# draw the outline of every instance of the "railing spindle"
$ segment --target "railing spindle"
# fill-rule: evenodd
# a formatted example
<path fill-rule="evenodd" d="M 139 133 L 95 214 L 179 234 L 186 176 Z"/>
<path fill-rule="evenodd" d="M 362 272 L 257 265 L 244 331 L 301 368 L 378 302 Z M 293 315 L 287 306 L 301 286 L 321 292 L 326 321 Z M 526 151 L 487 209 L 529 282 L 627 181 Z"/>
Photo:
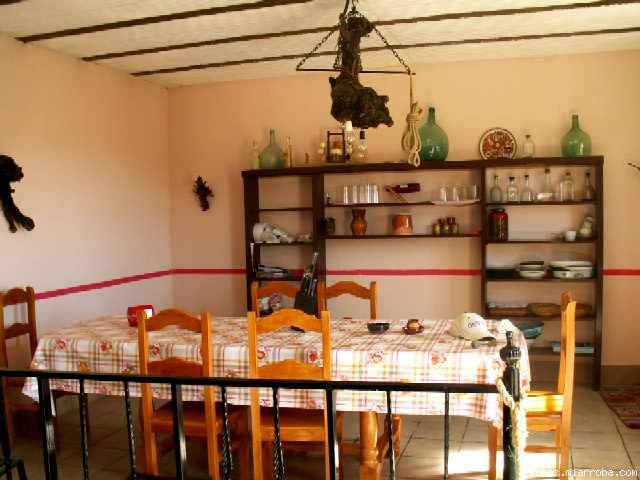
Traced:
<path fill-rule="evenodd" d="M 8 480 L 12 480 L 12 467 L 17 466 L 19 477 L 22 480 L 26 480 L 26 475 L 22 460 L 13 461 L 11 446 L 11 442 L 9 435 L 7 421 L 7 412 L 5 408 L 5 377 L 0 377 L 0 429 L 3 459 L 4 471 L 0 473 L 0 475 L 6 474 Z"/>
<path fill-rule="evenodd" d="M 136 462 L 135 443 L 135 433 L 133 427 L 133 423 L 130 393 L 129 382 L 124 381 L 124 391 L 125 409 L 127 428 L 127 438 L 128 444 L 131 480 L 137 480 Z"/>
<path fill-rule="evenodd" d="M 37 381 L 38 385 L 39 405 L 40 420 L 42 436 L 44 472 L 46 480 L 57 480 L 58 477 L 55 444 L 55 438 L 54 427 L 52 417 L 52 399 L 49 380 L 43 377 L 38 377 Z"/>
<path fill-rule="evenodd" d="M 171 400 L 173 416 L 173 430 L 175 457 L 176 479 L 184 480 L 186 477 L 187 464 L 186 463 L 186 446 L 183 417 L 182 389 L 181 384 L 171 383 Z"/>
<path fill-rule="evenodd" d="M 231 443 L 229 421 L 227 394 L 225 385 L 220 387 L 222 406 L 222 426 L 223 424 L 222 440 L 223 458 L 222 460 L 223 480 L 231 480 L 233 469 L 233 460 L 231 452 Z"/>
<path fill-rule="evenodd" d="M 87 423 L 87 397 L 85 393 L 85 379 L 79 379 L 79 407 L 80 423 L 81 445 L 82 462 L 83 472 L 83 479 L 88 480 L 89 478 L 89 469 Z"/>
<path fill-rule="evenodd" d="M 273 409 L 274 433 L 274 445 L 273 458 L 274 480 L 284 480 L 284 466 L 282 446 L 280 435 L 280 422 L 279 399 L 278 387 L 272 387 Z M 254 468 L 260 468 L 258 466 Z"/>
<path fill-rule="evenodd" d="M 336 426 L 335 391 L 331 389 L 325 389 L 325 397 L 327 416 L 327 436 L 329 460 L 330 479 L 334 480 L 339 477 L 339 472 L 341 467 L 339 461 L 339 447 Z"/>
<path fill-rule="evenodd" d="M 449 475 L 449 455 L 450 425 L 450 396 L 449 392 L 445 392 L 445 405 L 444 428 L 444 471 L 443 478 L 447 480 Z"/>
<path fill-rule="evenodd" d="M 392 404 L 391 391 L 387 389 L 386 393 L 387 413 L 386 420 L 388 427 L 389 456 L 389 471 L 390 479 L 393 480 L 395 479 L 395 465 L 396 461 L 395 457 L 394 440 L 394 432 L 392 416 Z"/>
<path fill-rule="evenodd" d="M 507 364 L 503 374 L 503 382 L 507 390 L 516 402 L 520 400 L 520 379 L 518 366 L 521 354 L 520 349 L 513 344 L 513 332 L 506 331 L 507 345 L 500 350 L 500 355 L 502 359 Z M 505 403 L 503 406 L 503 449 L 504 455 L 503 480 L 515 480 L 516 474 L 516 452 L 512 436 L 514 432 L 511 417 L 511 410 Z"/>

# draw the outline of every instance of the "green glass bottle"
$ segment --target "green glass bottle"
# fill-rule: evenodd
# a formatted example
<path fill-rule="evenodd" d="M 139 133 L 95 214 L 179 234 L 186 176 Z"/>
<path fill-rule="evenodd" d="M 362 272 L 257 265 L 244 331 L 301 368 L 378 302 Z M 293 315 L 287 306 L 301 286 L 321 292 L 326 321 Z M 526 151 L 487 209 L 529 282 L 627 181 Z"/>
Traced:
<path fill-rule="evenodd" d="M 578 114 L 572 114 L 572 129 L 562 138 L 562 155 L 565 157 L 572 157 L 589 156 L 591 153 L 591 138 L 587 133 L 580 129 Z"/>
<path fill-rule="evenodd" d="M 447 134 L 435 121 L 435 107 L 429 107 L 427 120 L 424 125 L 420 128 L 419 132 L 422 144 L 419 156 L 422 162 L 426 161 L 435 160 L 441 161 L 446 160 L 449 147 Z"/>
<path fill-rule="evenodd" d="M 268 146 L 263 149 L 259 156 L 260 162 L 260 168 L 266 169 L 277 168 L 284 168 L 285 164 L 284 151 L 277 145 L 276 141 L 275 130 L 271 129 L 270 132 L 270 142 Z"/>

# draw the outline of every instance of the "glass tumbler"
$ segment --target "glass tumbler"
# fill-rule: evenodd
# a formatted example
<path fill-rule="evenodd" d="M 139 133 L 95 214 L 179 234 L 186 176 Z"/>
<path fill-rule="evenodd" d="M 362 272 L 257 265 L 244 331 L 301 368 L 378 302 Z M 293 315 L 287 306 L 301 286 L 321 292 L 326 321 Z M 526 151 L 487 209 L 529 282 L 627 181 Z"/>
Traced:
<path fill-rule="evenodd" d="M 367 189 L 368 185 L 364 184 L 362 184 L 357 186 L 358 194 L 358 203 L 361 204 L 365 204 L 369 203 L 368 200 Z"/>
<path fill-rule="evenodd" d="M 342 205 L 346 205 L 350 204 L 350 196 L 349 187 L 348 185 L 344 185 L 339 187 L 338 192 L 338 196 L 341 200 Z"/>

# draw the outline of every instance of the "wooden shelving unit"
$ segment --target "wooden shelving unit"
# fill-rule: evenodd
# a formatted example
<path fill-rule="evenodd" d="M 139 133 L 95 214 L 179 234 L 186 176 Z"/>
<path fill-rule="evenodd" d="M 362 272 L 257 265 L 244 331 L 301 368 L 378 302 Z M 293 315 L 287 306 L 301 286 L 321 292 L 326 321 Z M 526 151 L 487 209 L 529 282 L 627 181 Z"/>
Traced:
<path fill-rule="evenodd" d="M 244 184 L 245 228 L 247 305 L 250 305 L 250 283 L 257 279 L 252 270 L 251 258 L 252 228 L 263 212 L 299 212 L 312 217 L 312 242 L 298 242 L 291 244 L 261 244 L 254 248 L 254 265 L 260 264 L 261 248 L 268 246 L 312 247 L 319 253 L 318 264 L 319 279 L 324 281 L 326 269 L 326 242 L 332 240 L 388 240 L 415 239 L 430 240 L 462 238 L 480 238 L 480 242 L 474 242 L 470 248 L 478 248 L 481 253 L 482 266 L 481 270 L 482 280 L 479 294 L 482 305 L 487 306 L 488 292 L 492 284 L 516 283 L 525 289 L 537 283 L 563 286 L 557 290 L 559 299 L 561 290 L 573 284 L 591 285 L 594 290 L 594 316 L 577 319 L 583 323 L 592 322 L 595 351 L 589 360 L 593 362 L 593 387 L 599 389 L 601 367 L 603 238 L 602 227 L 598 232 L 598 238 L 565 242 L 559 239 L 514 239 L 504 242 L 493 241 L 488 236 L 488 215 L 490 208 L 501 207 L 514 210 L 514 215 L 521 214 L 528 208 L 554 207 L 553 209 L 582 207 L 592 209 L 599 226 L 603 226 L 603 156 L 574 158 L 552 157 L 513 160 L 509 159 L 430 162 L 420 165 L 417 169 L 405 163 L 387 163 L 327 165 L 281 169 L 260 169 L 241 172 Z M 337 234 L 327 236 L 323 235 L 322 224 L 327 212 L 332 210 L 357 207 L 366 208 L 432 208 L 441 206 L 429 201 L 407 202 L 389 202 L 355 205 L 325 204 L 325 180 L 327 176 L 355 173 L 408 172 L 425 171 L 464 171 L 477 173 L 481 196 L 479 202 L 465 205 L 449 204 L 445 207 L 465 208 L 474 207 L 471 211 L 481 228 L 480 234 L 465 233 L 458 235 L 436 236 L 428 234 L 418 234 L 403 236 L 376 234 L 358 236 Z M 498 169 L 529 169 L 547 167 L 589 167 L 595 171 L 594 179 L 597 192 L 596 201 L 551 202 L 526 202 L 490 203 L 486 201 L 487 171 Z M 596 267 L 596 276 L 591 279 L 564 279 L 546 278 L 538 280 L 516 278 L 502 279 L 491 279 L 487 277 L 487 268 L 488 249 L 514 245 L 538 245 L 551 244 L 576 245 L 579 249 L 592 248 Z M 311 187 L 311 205 L 273 208 L 260 208 L 259 180 L 263 178 L 292 176 L 310 179 Z M 551 348 L 543 349 L 536 347 L 530 351 L 532 361 L 557 362 L 558 356 L 551 352 Z M 289 277 L 274 279 L 258 279 L 262 281 L 300 281 L 300 273 L 296 270 Z M 544 322 L 559 321 L 557 318 L 534 317 Z M 513 317 L 515 322 L 533 317 Z M 485 317 L 491 318 L 485 309 Z"/>

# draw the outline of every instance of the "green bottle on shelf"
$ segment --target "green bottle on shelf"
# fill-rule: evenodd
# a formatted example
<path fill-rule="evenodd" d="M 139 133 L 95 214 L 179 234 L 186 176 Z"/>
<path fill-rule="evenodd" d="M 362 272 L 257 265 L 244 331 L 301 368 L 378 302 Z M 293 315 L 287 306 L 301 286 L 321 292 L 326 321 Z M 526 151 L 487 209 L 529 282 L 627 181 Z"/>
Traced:
<path fill-rule="evenodd" d="M 419 155 L 422 162 L 434 160 L 443 161 L 447 158 L 449 146 L 447 134 L 440 126 L 436 124 L 435 117 L 435 107 L 429 107 L 427 120 L 423 126 L 419 130 L 422 146 Z"/>
<path fill-rule="evenodd" d="M 277 145 L 276 141 L 275 130 L 271 129 L 270 132 L 270 143 L 262 151 L 259 156 L 260 162 L 260 168 L 266 169 L 277 168 L 284 168 L 285 164 L 284 151 Z"/>
<path fill-rule="evenodd" d="M 591 153 L 591 137 L 579 127 L 579 118 L 578 114 L 572 114 L 572 127 L 562 139 L 562 155 L 565 157 L 572 157 L 589 156 Z"/>

